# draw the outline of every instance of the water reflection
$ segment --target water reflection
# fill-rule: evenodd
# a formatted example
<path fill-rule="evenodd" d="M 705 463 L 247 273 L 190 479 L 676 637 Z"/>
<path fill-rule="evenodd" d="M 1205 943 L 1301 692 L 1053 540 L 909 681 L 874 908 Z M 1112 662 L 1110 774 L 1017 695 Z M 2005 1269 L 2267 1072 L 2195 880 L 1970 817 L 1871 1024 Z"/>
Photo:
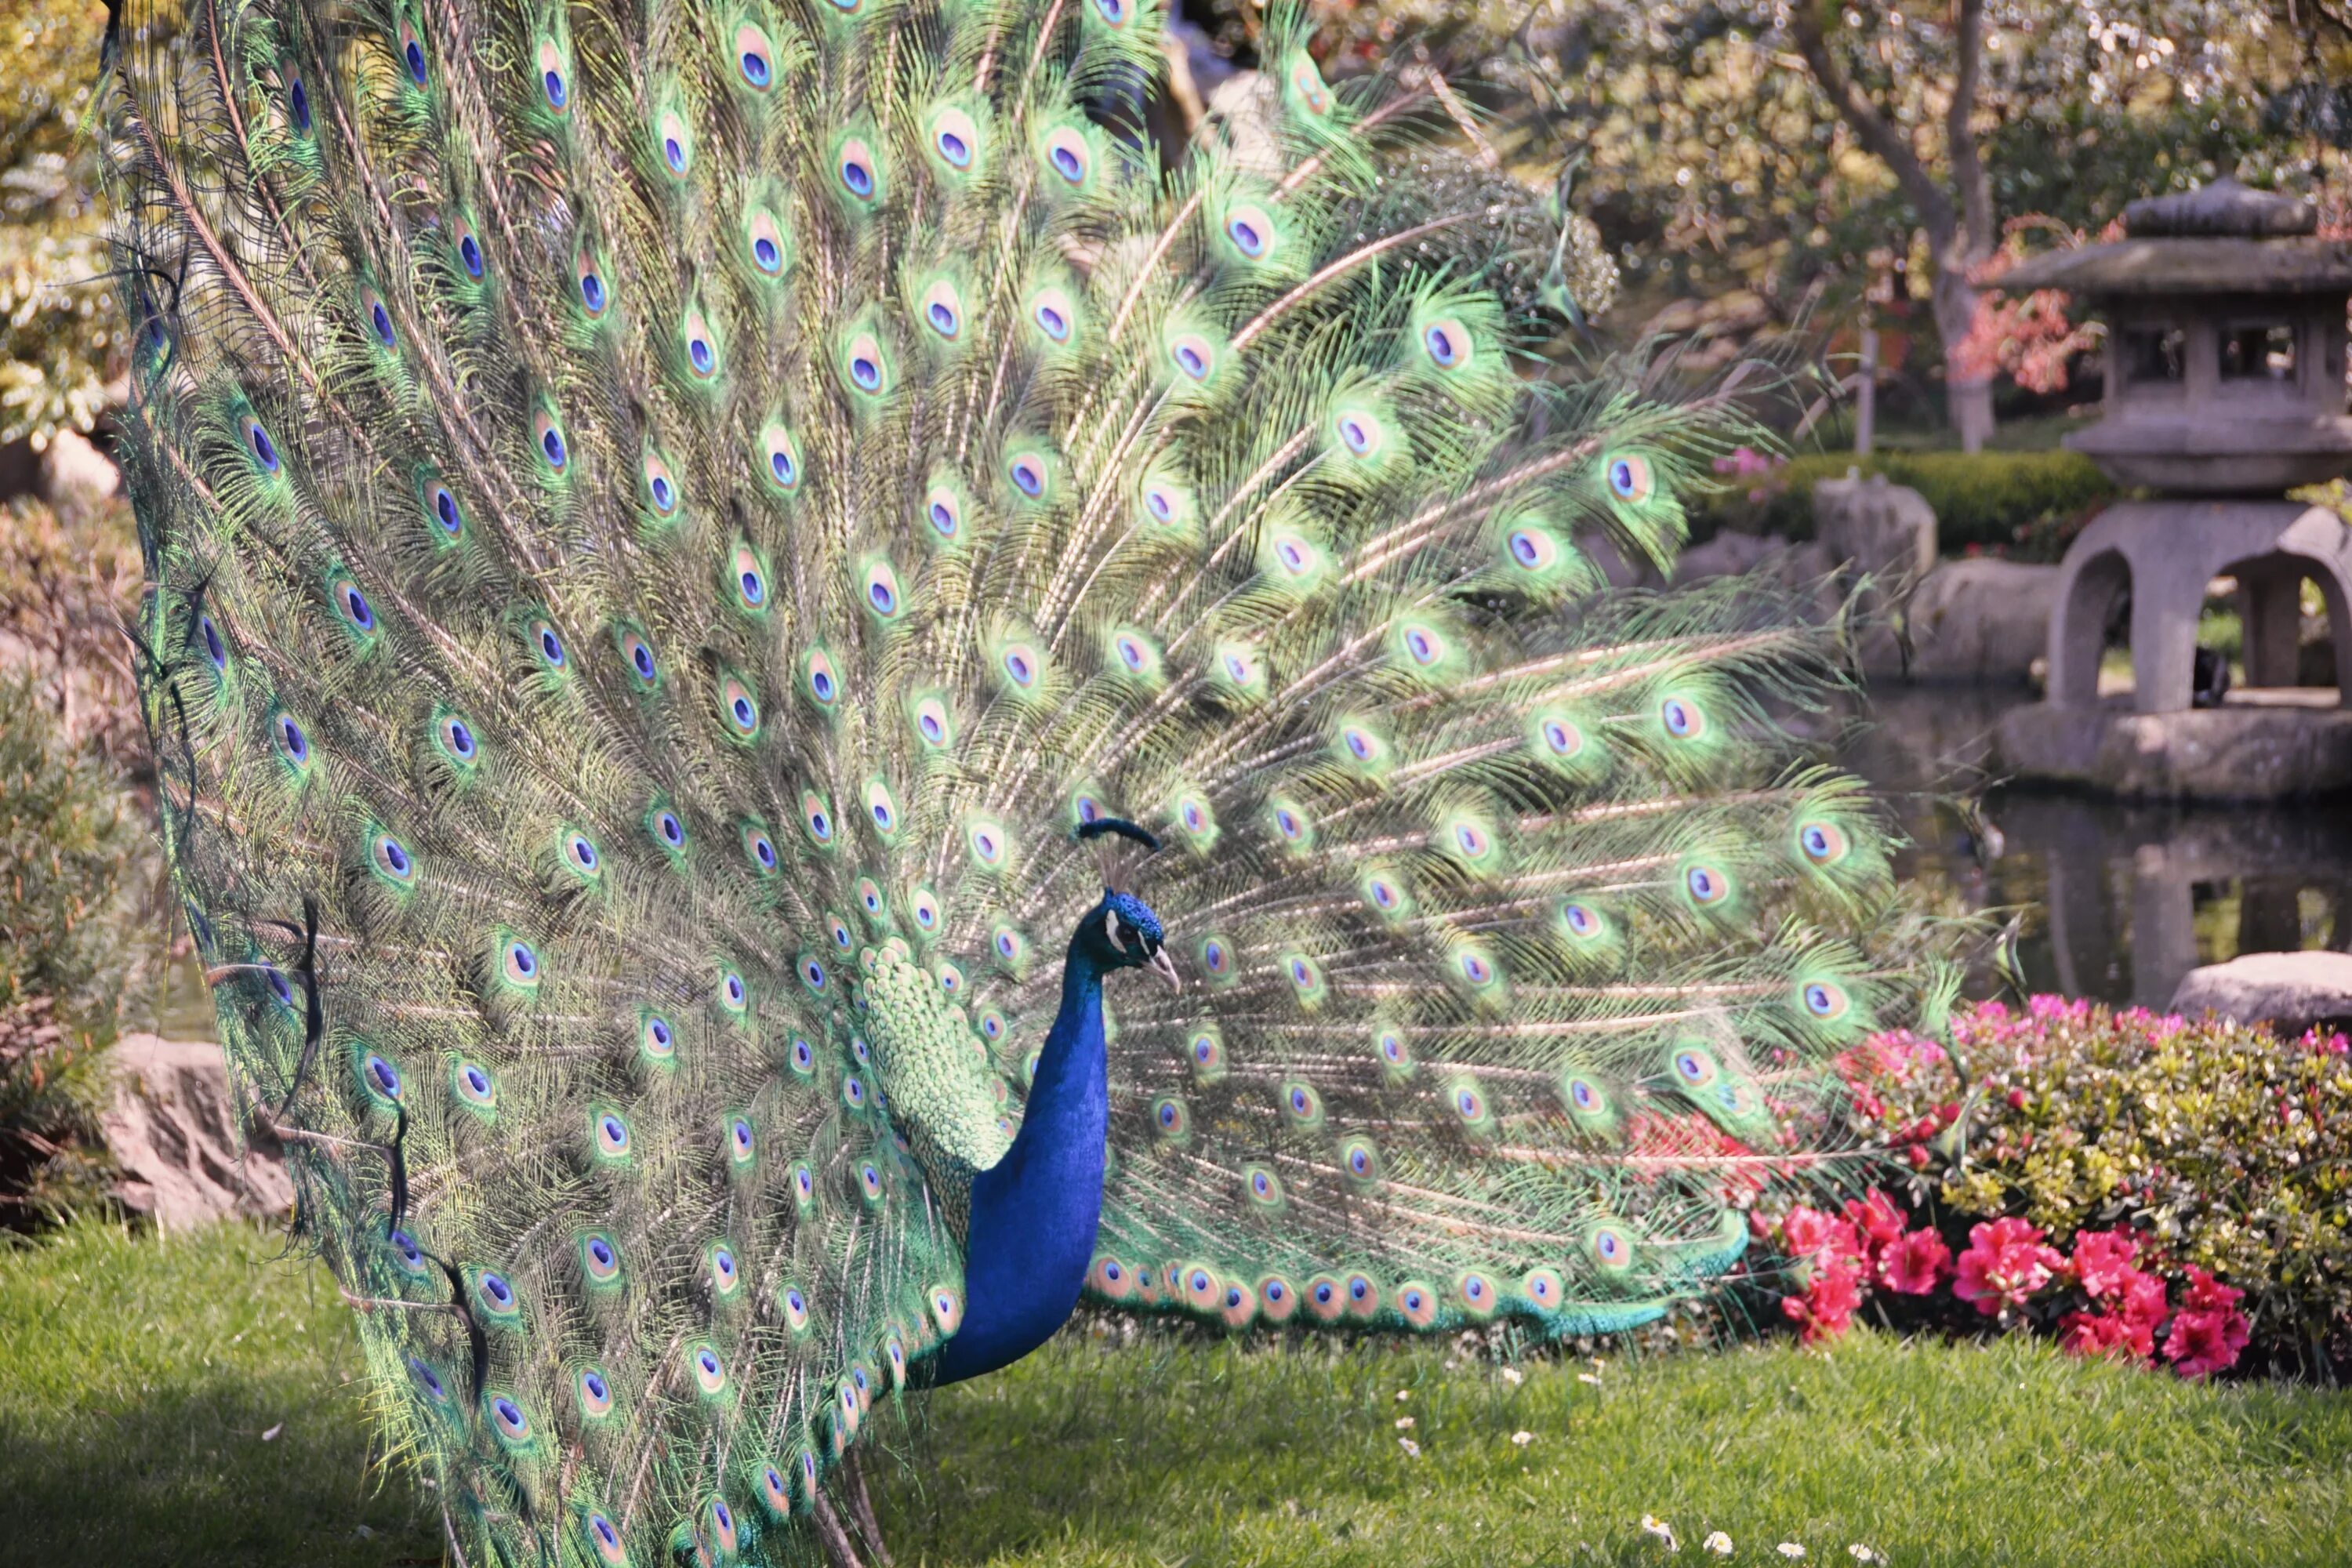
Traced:
<path fill-rule="evenodd" d="M 1937 794 L 1982 785 L 1986 742 L 2000 712 L 2024 694 L 1971 689 L 1907 689 L 1874 693 L 1873 726 L 1847 746 L 1847 762 L 1893 796 L 1916 845 L 1898 860 L 1899 872 L 1948 890 L 1969 908 L 2021 907 L 2027 915 L 2019 957 L 2032 988 L 2162 1007 L 2188 969 L 2249 952 L 2352 946 L 2352 811 L 2341 803 L 2204 805 L 2142 805 L 2011 787 L 1992 789 L 1984 799 L 1985 835 Z M 1998 837 L 2000 853 L 1990 855 L 1979 838 Z"/>

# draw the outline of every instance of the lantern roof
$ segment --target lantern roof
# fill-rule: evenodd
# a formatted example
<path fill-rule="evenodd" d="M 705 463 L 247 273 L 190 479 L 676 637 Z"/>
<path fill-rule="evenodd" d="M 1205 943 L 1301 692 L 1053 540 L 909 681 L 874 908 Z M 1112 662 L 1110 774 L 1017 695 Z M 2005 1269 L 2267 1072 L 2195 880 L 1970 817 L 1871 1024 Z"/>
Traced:
<path fill-rule="evenodd" d="M 2006 272 L 1990 286 L 2010 292 L 2048 289 L 2096 296 L 2201 294 L 2272 295 L 2352 293 L 2352 241 L 2319 238 L 2316 210 L 2311 204 L 2280 193 L 2257 190 L 2226 175 L 2197 189 L 2134 201 L 2124 211 L 2125 239 L 2039 256 Z"/>

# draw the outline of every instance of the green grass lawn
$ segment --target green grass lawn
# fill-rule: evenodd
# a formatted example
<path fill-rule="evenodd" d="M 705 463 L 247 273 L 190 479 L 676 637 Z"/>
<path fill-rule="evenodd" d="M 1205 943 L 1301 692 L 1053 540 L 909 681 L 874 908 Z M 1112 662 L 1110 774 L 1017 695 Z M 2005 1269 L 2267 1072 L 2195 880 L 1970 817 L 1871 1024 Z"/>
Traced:
<path fill-rule="evenodd" d="M 1690 1563 L 1712 1530 L 1730 1535 L 1736 1563 L 1780 1564 L 1779 1542 L 1801 1543 L 1810 1563 L 1848 1564 L 1855 1542 L 1904 1564 L 2341 1564 L 2352 1561 L 2352 1395 L 2273 1385 L 2200 1390 L 2163 1375 L 2076 1363 L 2035 1346 L 1912 1346 L 1863 1333 L 1824 1354 L 1777 1344 L 1723 1355 L 1533 1365 L 1516 1387 L 1485 1363 L 1450 1364 L 1445 1346 L 1281 1349 L 1157 1341 L 1114 1351 L 1075 1334 L 1009 1373 L 940 1394 L 894 1442 L 908 1462 L 886 1468 L 880 1505 L 901 1563 L 1052 1565 L 1664 1563 L 1664 1546 L 1640 1529 L 1645 1512 L 1670 1522 Z M 163 1242 L 92 1226 L 0 1256 L 0 1564 L 386 1564 L 440 1561 L 435 1510 L 411 1480 L 371 1472 L 348 1318 L 321 1269 L 274 1261 L 278 1243 L 241 1226 Z"/>

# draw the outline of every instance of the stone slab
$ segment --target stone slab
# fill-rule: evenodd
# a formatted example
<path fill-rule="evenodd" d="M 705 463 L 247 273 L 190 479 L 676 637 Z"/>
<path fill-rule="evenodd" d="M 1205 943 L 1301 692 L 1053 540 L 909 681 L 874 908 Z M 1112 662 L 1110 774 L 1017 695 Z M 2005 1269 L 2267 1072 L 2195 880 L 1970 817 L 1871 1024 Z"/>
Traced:
<path fill-rule="evenodd" d="M 2352 710 L 2249 706 L 2145 714 L 2114 707 L 2061 709 L 2039 702 L 2011 710 L 2000 721 L 1994 747 L 1997 766 L 2021 779 L 2080 787 L 2127 798 L 2228 800 L 2311 798 L 2352 792 Z"/>
<path fill-rule="evenodd" d="M 100 1117 L 101 1136 L 118 1169 L 116 1194 L 126 1208 L 167 1230 L 184 1230 L 230 1216 L 278 1219 L 290 1212 L 294 1194 L 278 1143 L 266 1132 L 250 1129 L 237 1104 L 221 1047 L 207 1043 L 169 1041 L 146 1033 L 123 1036 L 109 1055 L 116 1078 L 116 1097 Z"/>
<path fill-rule="evenodd" d="M 2193 969 L 2182 979 L 2172 998 L 2171 1010 L 2193 1016 L 2208 1012 L 2242 1022 L 2270 1022 L 2293 1034 L 2322 1022 L 2352 1019 L 2352 953 L 2326 952 L 2248 953 L 2221 963 Z"/>
<path fill-rule="evenodd" d="M 2062 567 L 1980 557 L 1945 562 L 1925 576 L 1909 598 L 1904 614 L 1913 647 L 1907 675 L 1917 680 L 2024 684 L 2046 649 L 2050 617 L 2057 599 Z"/>

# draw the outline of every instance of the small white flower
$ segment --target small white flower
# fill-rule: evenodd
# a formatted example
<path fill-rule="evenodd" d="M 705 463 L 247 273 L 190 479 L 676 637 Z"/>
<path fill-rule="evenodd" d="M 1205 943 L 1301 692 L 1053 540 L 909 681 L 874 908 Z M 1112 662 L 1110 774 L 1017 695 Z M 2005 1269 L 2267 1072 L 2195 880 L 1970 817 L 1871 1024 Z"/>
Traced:
<path fill-rule="evenodd" d="M 1408 1401 L 1410 1396 L 1410 1390 L 1399 1390 L 1395 1396 L 1396 1400 L 1401 1403 Z"/>
<path fill-rule="evenodd" d="M 1515 1367 L 1504 1367 L 1501 1372 L 1501 1378 L 1507 1384 L 1517 1387 L 1523 1383 L 1523 1374 Z"/>
<path fill-rule="evenodd" d="M 1858 1562 L 1867 1564 L 1885 1564 L 1888 1560 L 1884 1554 L 1863 1543 L 1856 1542 L 1850 1544 L 1847 1550 L 1852 1557 Z"/>
<path fill-rule="evenodd" d="M 1533 1441 L 1534 1434 L 1524 1429 L 1512 1434 L 1510 1440 L 1517 1447 L 1524 1447 Z"/>
<path fill-rule="evenodd" d="M 1597 1375 L 1591 1373 L 1578 1373 L 1578 1379 L 1580 1383 L 1596 1387 L 1601 1386 L 1602 1380 Z"/>
<path fill-rule="evenodd" d="M 1803 1559 L 1806 1554 L 1805 1548 L 1800 1543 L 1785 1542 L 1779 1544 L 1776 1550 L 1785 1558 L 1793 1560 Z"/>
<path fill-rule="evenodd" d="M 1407 1458 L 1418 1458 L 1422 1451 L 1420 1446 L 1410 1437 L 1401 1437 L 1397 1440 Z"/>
<path fill-rule="evenodd" d="M 1398 1417 L 1395 1423 L 1396 1429 L 1406 1430 L 1412 1428 L 1415 1425 L 1415 1418 L 1410 1415 Z"/>
<path fill-rule="evenodd" d="M 1679 1552 L 1679 1543 L 1670 1525 L 1649 1514 L 1644 1514 L 1641 1521 L 1642 1529 L 1646 1532 L 1661 1540 L 1670 1552 Z"/>
<path fill-rule="evenodd" d="M 1718 1556 L 1730 1556 L 1734 1550 L 1734 1544 L 1728 1534 L 1719 1529 L 1709 1534 L 1702 1543 L 1705 1550 Z"/>

